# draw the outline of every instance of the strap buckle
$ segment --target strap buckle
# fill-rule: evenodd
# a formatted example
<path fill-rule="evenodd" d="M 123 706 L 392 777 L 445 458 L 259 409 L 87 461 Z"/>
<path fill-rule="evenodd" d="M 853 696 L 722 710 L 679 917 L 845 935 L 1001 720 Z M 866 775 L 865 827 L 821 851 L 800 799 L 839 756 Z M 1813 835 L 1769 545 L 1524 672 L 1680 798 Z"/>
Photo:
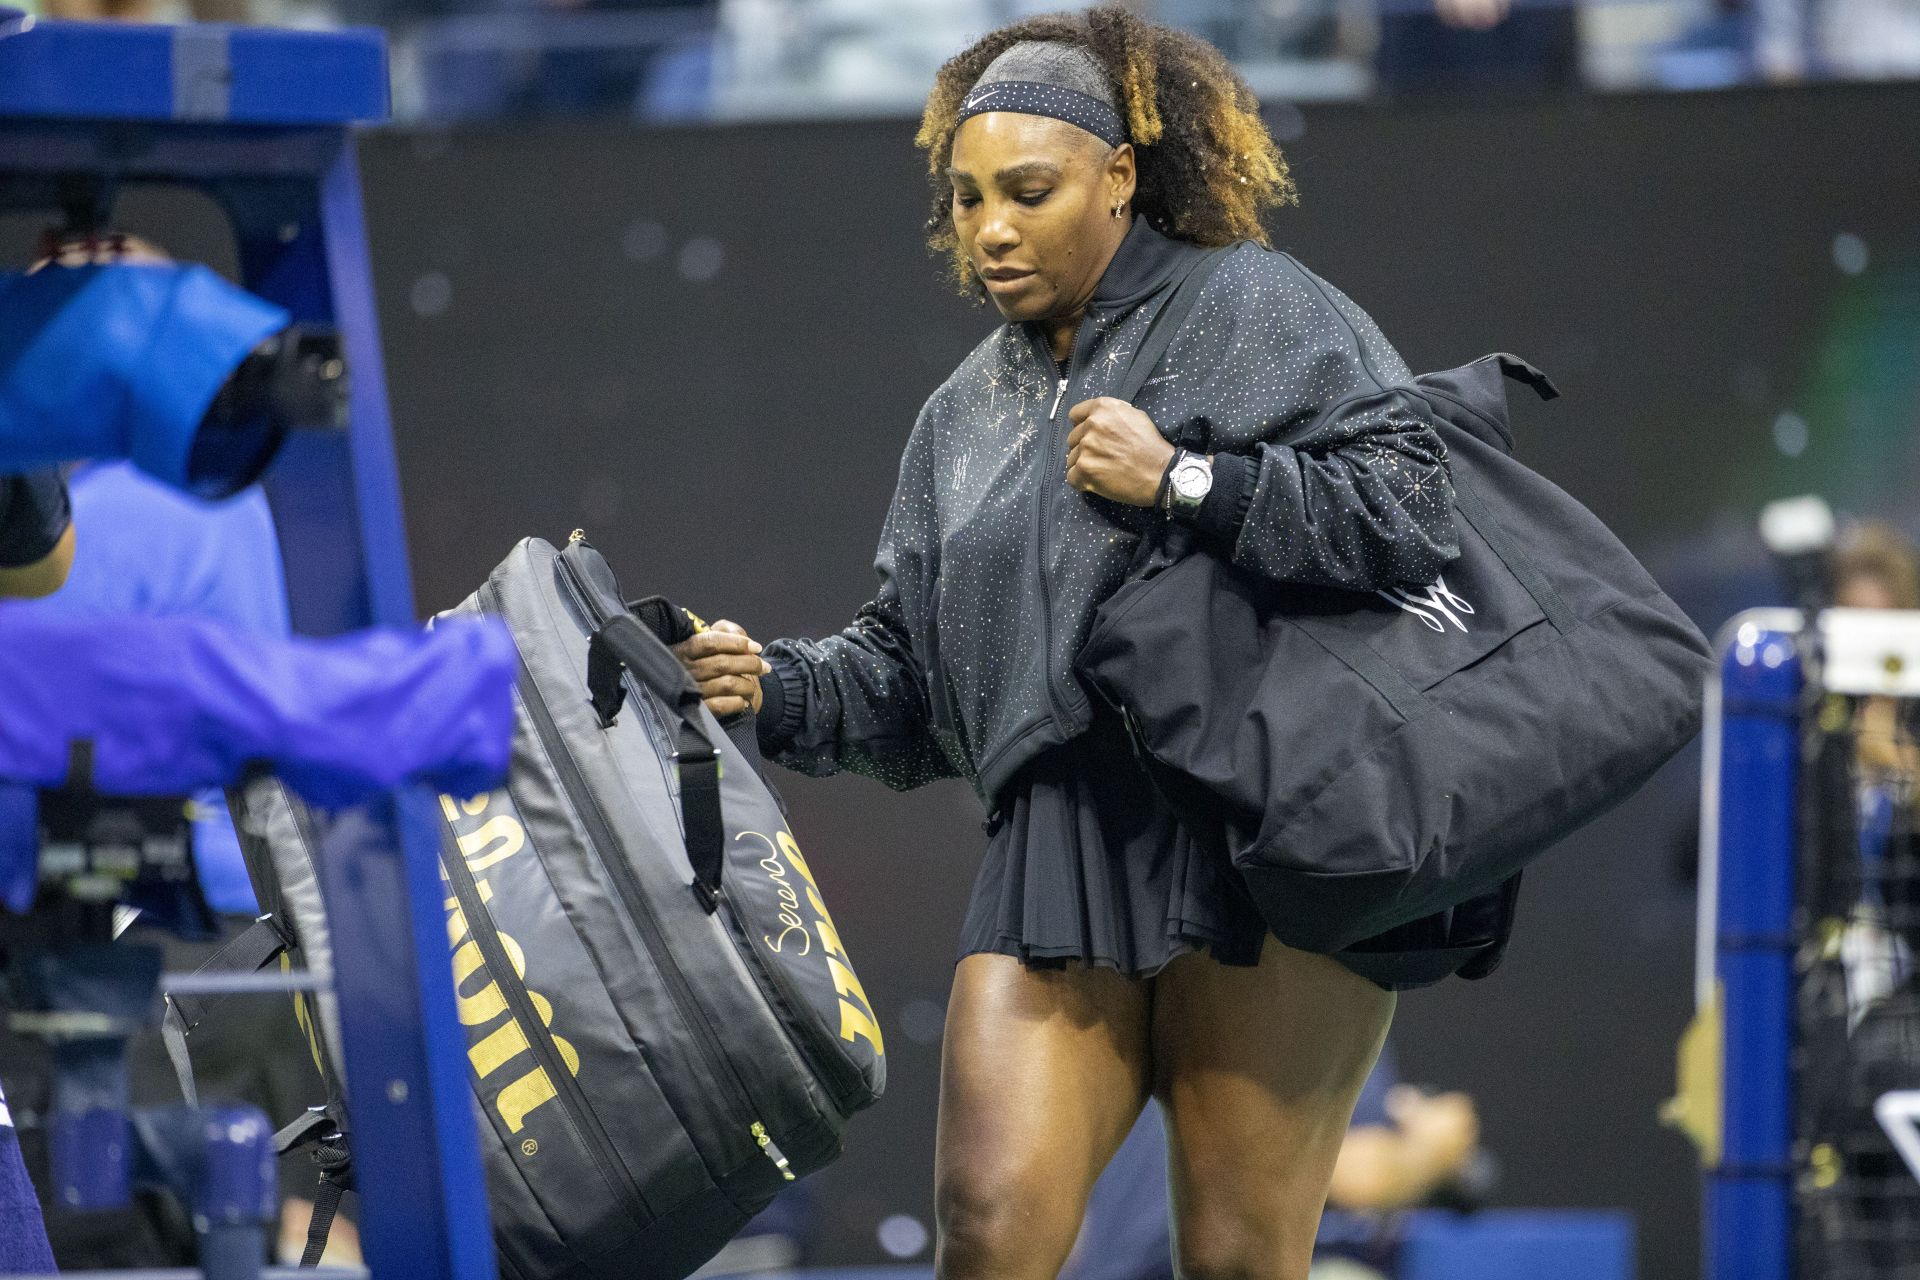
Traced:
<path fill-rule="evenodd" d="M 697 768 L 711 765 L 716 780 L 720 771 L 720 754 L 711 746 L 703 743 L 700 747 L 673 751 L 669 757 L 675 765 L 675 776 L 684 782 L 686 769 L 690 766 Z"/>

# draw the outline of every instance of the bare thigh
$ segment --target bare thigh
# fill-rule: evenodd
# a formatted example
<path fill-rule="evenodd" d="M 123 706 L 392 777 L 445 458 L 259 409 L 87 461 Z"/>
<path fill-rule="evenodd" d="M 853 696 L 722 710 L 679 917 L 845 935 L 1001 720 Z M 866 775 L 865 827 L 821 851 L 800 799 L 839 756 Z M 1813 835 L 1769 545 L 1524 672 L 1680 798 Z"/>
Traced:
<path fill-rule="evenodd" d="M 944 1043 L 936 1154 L 937 1272 L 941 1280 L 1053 1280 L 1074 1243 L 1091 1187 L 1143 1107 L 1148 1088 L 1149 983 L 1095 967 L 1028 969 L 1012 956 L 981 954 L 967 957 L 956 968 Z"/>
<path fill-rule="evenodd" d="M 1355 1102 L 1384 1039 L 1397 999 L 1325 957 L 1293 950 L 1268 937 L 1258 966 L 1226 966 L 1199 952 L 1177 958 L 1154 979 L 1152 1035 L 1154 1090 L 1166 1109 L 1176 1262 L 1186 1280 L 1304 1280 L 1332 1172 Z"/>

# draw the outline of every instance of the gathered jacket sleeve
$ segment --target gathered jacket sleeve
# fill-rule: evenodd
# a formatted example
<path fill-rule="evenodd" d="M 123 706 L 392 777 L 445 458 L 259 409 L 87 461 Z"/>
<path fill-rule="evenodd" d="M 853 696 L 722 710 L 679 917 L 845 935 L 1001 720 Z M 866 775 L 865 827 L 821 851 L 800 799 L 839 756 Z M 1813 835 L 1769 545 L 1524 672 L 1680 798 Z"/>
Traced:
<path fill-rule="evenodd" d="M 1430 582 L 1459 552 L 1452 515 L 1453 492 L 1445 450 L 1423 401 L 1408 389 L 1409 371 L 1362 310 L 1285 254 L 1269 254 L 1279 278 L 1262 282 L 1265 305 L 1239 326 L 1228 356 L 1250 367 L 1281 370 L 1270 384 L 1280 389 L 1264 416 L 1271 425 L 1260 440 L 1214 455 L 1214 483 L 1195 521 L 1236 565 L 1276 580 L 1364 590 Z M 1283 326 L 1259 323 L 1266 311 L 1286 316 Z M 1244 344 L 1257 344 L 1265 350 L 1232 352 Z"/>
<path fill-rule="evenodd" d="M 941 778 L 963 776 L 933 734 L 927 677 L 914 642 L 920 605 L 934 569 L 932 469 L 921 433 L 917 429 L 903 456 L 899 482 L 876 550 L 877 593 L 842 631 L 823 639 L 789 638 L 768 642 L 762 654 L 773 670 L 761 678 L 763 703 L 755 723 L 763 754 L 782 765 L 813 776 L 826 776 L 844 770 L 872 777 L 897 790 L 908 790 Z"/>

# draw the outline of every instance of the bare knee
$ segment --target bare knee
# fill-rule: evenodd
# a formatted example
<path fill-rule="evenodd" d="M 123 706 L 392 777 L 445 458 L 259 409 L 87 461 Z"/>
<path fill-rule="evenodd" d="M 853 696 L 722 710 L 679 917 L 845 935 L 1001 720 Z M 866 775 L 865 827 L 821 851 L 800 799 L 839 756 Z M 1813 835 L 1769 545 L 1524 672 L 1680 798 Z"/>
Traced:
<path fill-rule="evenodd" d="M 1304 1280 L 1311 1264 L 1311 1234 L 1294 1241 L 1274 1223 L 1225 1214 L 1192 1215 L 1176 1229 L 1176 1272 L 1180 1280 Z"/>
<path fill-rule="evenodd" d="M 992 1280 L 996 1277 L 1055 1276 L 1072 1248 L 1083 1210 L 1059 1184 L 1069 1179 L 1058 1179 L 1048 1186 L 1042 1179 L 971 1172 L 944 1172 L 937 1180 L 935 1202 L 937 1230 L 936 1271 L 941 1280 Z"/>

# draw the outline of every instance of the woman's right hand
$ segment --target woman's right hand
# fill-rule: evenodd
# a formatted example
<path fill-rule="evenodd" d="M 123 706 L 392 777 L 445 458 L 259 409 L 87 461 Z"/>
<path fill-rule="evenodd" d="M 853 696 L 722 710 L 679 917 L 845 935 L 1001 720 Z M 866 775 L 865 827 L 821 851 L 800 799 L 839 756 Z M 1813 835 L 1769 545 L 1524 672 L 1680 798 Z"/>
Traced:
<path fill-rule="evenodd" d="M 763 647 L 749 637 L 745 630 L 730 621 L 720 620 L 672 648 L 695 682 L 706 705 L 718 717 L 734 716 L 749 710 L 758 713 L 762 699 L 759 677 L 772 669 L 759 655 Z"/>

